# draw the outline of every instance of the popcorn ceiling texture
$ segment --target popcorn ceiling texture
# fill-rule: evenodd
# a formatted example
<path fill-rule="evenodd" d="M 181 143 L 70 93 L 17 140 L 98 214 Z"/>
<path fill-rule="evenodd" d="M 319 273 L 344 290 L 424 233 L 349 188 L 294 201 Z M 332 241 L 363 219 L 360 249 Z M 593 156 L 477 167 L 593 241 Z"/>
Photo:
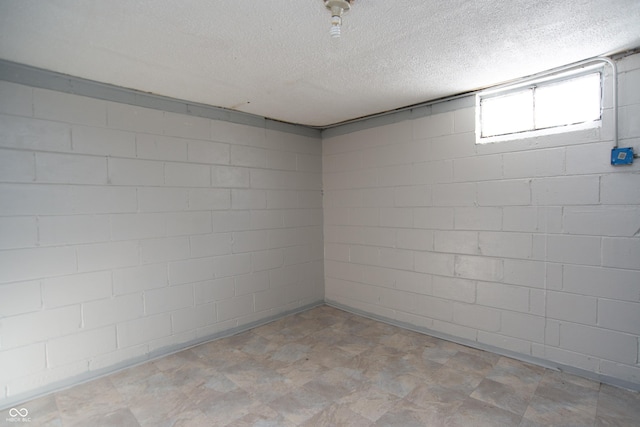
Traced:
<path fill-rule="evenodd" d="M 0 1 L 0 58 L 141 91 L 242 111 L 289 122 L 321 126 L 481 88 L 592 57 L 639 46 L 640 4 L 637 0 L 505 1 L 356 1 L 344 20 L 341 40 L 329 38 L 329 15 L 321 0 L 242 1 L 218 2 L 195 0 L 185 5 L 172 0 L 87 2 L 72 0 L 50 2 Z"/>

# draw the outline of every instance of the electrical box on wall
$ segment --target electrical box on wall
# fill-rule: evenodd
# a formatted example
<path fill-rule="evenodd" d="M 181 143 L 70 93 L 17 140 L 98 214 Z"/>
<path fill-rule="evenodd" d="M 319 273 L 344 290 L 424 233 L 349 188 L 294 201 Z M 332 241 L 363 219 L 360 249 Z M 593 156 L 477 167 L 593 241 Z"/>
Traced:
<path fill-rule="evenodd" d="M 634 156 L 634 152 L 632 147 L 627 147 L 623 148 L 616 148 L 612 149 L 611 156 L 611 164 L 615 166 L 616 165 L 629 165 L 633 163 Z"/>

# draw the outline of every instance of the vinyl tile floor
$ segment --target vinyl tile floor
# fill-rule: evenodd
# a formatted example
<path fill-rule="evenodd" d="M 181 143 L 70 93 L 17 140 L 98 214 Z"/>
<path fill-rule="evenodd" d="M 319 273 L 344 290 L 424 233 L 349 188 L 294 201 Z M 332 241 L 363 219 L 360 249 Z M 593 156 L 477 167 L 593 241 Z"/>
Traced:
<path fill-rule="evenodd" d="M 19 405 L 29 410 L 30 426 L 310 426 L 523 426 L 640 426 L 640 395 L 636 393 L 413 332 L 326 306 L 319 306 L 234 336 L 207 343 Z"/>

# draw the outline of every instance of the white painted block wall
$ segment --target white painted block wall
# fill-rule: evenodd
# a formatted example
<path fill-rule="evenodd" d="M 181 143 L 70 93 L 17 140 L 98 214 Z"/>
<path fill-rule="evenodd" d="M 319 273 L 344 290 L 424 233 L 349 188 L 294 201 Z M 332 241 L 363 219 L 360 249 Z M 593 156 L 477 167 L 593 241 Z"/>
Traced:
<path fill-rule="evenodd" d="M 0 401 L 45 390 L 48 385 L 58 384 L 162 351 L 324 300 L 320 139 L 260 128 L 136 107 L 0 81 Z"/>
<path fill-rule="evenodd" d="M 640 160 L 628 167 L 612 167 L 609 163 L 612 140 L 610 74 L 605 83 L 605 117 L 602 129 L 485 145 L 475 145 L 475 115 L 473 98 L 433 105 L 424 117 L 326 138 L 323 142 L 325 276 L 327 301 L 477 343 L 576 368 L 640 387 Z M 640 149 L 640 54 L 619 61 L 620 145 Z"/>

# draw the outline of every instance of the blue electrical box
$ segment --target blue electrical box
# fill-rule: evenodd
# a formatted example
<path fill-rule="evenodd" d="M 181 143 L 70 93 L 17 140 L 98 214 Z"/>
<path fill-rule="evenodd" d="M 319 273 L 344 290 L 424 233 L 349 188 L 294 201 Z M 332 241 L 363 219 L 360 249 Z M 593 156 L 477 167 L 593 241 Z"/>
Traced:
<path fill-rule="evenodd" d="M 627 147 L 623 148 L 616 148 L 612 149 L 611 156 L 611 165 L 629 165 L 633 163 L 634 155 L 633 147 Z"/>

